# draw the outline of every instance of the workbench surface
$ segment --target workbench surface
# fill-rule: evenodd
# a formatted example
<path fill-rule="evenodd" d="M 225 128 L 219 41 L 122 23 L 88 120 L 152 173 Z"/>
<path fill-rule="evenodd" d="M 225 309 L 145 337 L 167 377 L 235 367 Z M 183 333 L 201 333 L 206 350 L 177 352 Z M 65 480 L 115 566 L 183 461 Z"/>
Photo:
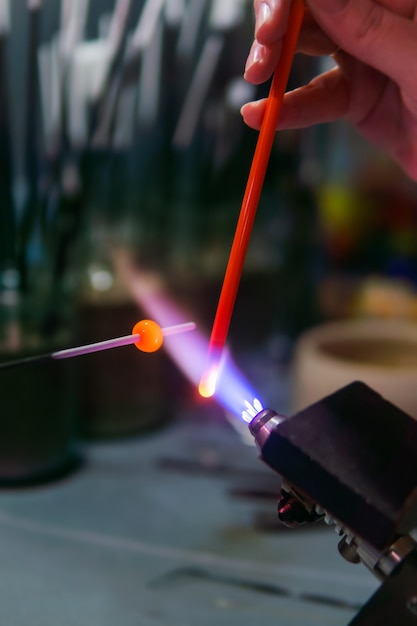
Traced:
<path fill-rule="evenodd" d="M 279 493 L 279 478 L 259 460 L 255 448 L 245 444 L 225 419 L 201 420 L 198 414 L 190 415 L 150 434 L 123 440 L 85 444 L 85 464 L 64 479 L 37 487 L 0 490 L 0 622 L 9 626 L 131 626 L 165 624 L 172 626 L 247 626 L 345 626 L 378 585 L 375 579 L 363 566 L 347 564 L 337 552 L 338 538 L 333 530 L 323 525 L 297 530 L 283 529 L 276 518 L 275 494 Z"/>

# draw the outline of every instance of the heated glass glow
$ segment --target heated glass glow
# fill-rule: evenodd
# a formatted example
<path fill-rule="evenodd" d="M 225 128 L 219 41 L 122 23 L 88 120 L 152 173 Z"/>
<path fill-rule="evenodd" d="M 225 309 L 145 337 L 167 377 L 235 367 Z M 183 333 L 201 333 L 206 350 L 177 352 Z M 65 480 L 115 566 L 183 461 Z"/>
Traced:
<path fill-rule="evenodd" d="M 140 321 L 135 324 L 132 330 L 132 335 L 139 335 L 139 340 L 134 343 L 137 348 L 143 352 L 151 353 L 157 351 L 162 345 L 164 336 L 162 328 L 153 320 L 146 319 Z"/>
<path fill-rule="evenodd" d="M 208 362 L 203 374 L 199 382 L 198 389 L 201 396 L 207 398 L 211 397 L 215 394 L 217 386 L 217 380 L 221 374 L 222 364 L 223 363 L 221 351 L 216 351 L 210 350 L 209 355 Z"/>
<path fill-rule="evenodd" d="M 216 385 L 218 374 L 218 369 L 216 365 L 214 367 L 205 372 L 199 383 L 198 390 L 200 395 L 205 398 L 209 398 L 213 396 L 216 390 Z"/>

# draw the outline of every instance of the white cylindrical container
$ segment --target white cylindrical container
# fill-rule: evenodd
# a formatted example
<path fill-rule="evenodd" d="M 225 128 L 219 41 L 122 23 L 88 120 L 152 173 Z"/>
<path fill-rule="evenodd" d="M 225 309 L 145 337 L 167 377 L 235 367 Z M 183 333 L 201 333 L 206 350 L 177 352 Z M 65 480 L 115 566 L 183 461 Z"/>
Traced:
<path fill-rule="evenodd" d="M 317 401 L 348 383 L 355 381 L 362 381 L 417 420 L 417 325 L 408 321 L 390 321 L 365 319 L 330 322 L 306 331 L 299 339 L 295 351 L 293 365 L 291 409 L 296 412 Z"/>

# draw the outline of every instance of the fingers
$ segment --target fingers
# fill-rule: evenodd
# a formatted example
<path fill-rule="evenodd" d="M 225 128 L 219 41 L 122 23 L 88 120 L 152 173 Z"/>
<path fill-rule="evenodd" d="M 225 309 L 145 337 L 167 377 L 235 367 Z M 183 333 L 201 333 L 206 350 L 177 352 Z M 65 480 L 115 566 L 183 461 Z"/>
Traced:
<path fill-rule="evenodd" d="M 254 4 L 255 18 L 255 37 L 261 44 L 270 46 L 283 37 L 287 27 L 290 5 L 290 0 L 255 0 Z"/>
<path fill-rule="evenodd" d="M 305 14 L 298 44 L 298 51 L 307 54 L 317 56 L 324 56 L 333 54 L 339 46 L 321 29 L 308 11 L 306 11 Z"/>
<path fill-rule="evenodd" d="M 270 47 L 261 44 L 255 39 L 252 45 L 246 64 L 244 78 L 249 82 L 255 84 L 259 84 L 268 80 L 272 74 L 278 62 L 279 57 L 281 53 L 282 44 L 282 40 L 278 41 L 275 46 Z"/>
<path fill-rule="evenodd" d="M 290 4 L 290 0 L 255 0 L 254 4 L 255 16 L 255 38 L 253 43 L 246 63 L 244 76 L 247 81 L 256 84 L 262 83 L 269 79 L 272 74 L 280 56 L 282 45 L 282 39 L 287 27 Z"/>
<path fill-rule="evenodd" d="M 337 45 L 362 61 L 387 75 L 398 84 L 409 90 L 415 91 L 415 77 L 417 66 L 417 23 L 398 12 L 396 3 L 392 1 L 392 11 L 381 3 L 373 0 L 307 0 L 308 7 L 312 15 L 320 26 Z M 386 0 L 384 5 L 390 5 Z"/>
<path fill-rule="evenodd" d="M 278 125 L 278 129 L 291 129 L 307 127 L 319 123 L 330 122 L 345 116 L 348 111 L 349 101 L 347 85 L 340 68 L 335 68 L 316 78 L 307 85 L 287 93 L 284 98 Z M 265 110 L 266 100 L 261 100 L 256 102 L 248 103 L 242 107 L 241 112 L 246 125 L 258 130 L 260 128 Z"/>
<path fill-rule="evenodd" d="M 411 93 L 416 93 L 415 78 L 417 66 L 417 22 L 415 18 L 415 0 L 323 0 L 305 0 L 308 6 L 298 49 L 309 54 L 331 54 L 336 48 L 340 47 L 370 66 L 389 76 L 392 80 Z M 260 83 L 268 79 L 272 73 L 280 55 L 283 34 L 287 28 L 290 0 L 255 0 L 254 6 L 256 19 L 255 34 L 255 41 L 247 62 L 245 76 L 249 82 Z"/>
<path fill-rule="evenodd" d="M 244 77 L 247 81 L 258 85 L 268 80 L 272 74 L 278 62 L 281 53 L 283 36 L 287 30 L 290 5 L 289 0 L 255 0 L 254 4 L 255 14 L 255 39 L 252 45 L 246 64 Z M 310 14 L 306 11 L 299 40 L 298 51 L 319 56 L 332 54 L 338 46 L 322 31 Z"/>

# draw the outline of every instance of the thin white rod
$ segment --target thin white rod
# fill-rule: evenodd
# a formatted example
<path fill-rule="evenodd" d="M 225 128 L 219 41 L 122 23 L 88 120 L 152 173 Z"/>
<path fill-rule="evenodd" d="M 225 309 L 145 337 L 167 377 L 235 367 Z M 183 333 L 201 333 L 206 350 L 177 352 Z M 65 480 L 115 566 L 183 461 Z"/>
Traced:
<path fill-rule="evenodd" d="M 57 359 L 65 359 L 105 350 L 132 344 L 140 340 L 140 336 L 136 334 L 116 338 L 99 342 L 62 350 L 51 353 L 52 358 Z"/>
<path fill-rule="evenodd" d="M 193 322 L 186 322 L 188 323 L 177 324 L 175 325 L 162 328 L 162 331 L 164 336 L 168 336 L 185 332 L 191 331 L 196 329 L 196 324 Z"/>
<path fill-rule="evenodd" d="M 51 353 L 51 357 L 57 360 L 70 358 L 106 350 L 133 344 L 140 341 L 140 334 L 132 334 L 130 335 L 124 336 L 89 344 L 61 350 Z M 190 322 L 166 327 L 161 329 L 164 337 L 193 330 L 197 327 L 194 322 Z"/>

